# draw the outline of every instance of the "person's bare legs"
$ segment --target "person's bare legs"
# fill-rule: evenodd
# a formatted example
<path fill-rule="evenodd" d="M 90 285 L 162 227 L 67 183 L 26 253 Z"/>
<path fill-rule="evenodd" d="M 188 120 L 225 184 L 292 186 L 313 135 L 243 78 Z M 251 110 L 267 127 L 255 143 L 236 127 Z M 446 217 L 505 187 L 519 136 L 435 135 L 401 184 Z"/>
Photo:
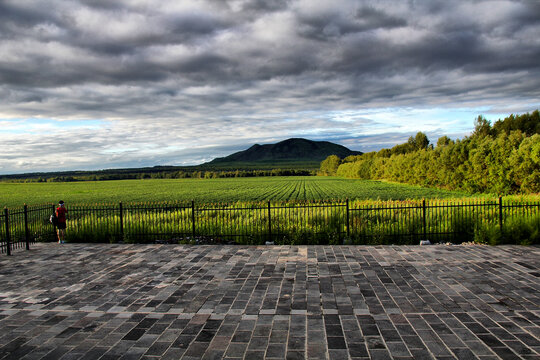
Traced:
<path fill-rule="evenodd" d="M 57 229 L 58 239 L 58 243 L 64 243 L 65 231 L 64 229 Z"/>

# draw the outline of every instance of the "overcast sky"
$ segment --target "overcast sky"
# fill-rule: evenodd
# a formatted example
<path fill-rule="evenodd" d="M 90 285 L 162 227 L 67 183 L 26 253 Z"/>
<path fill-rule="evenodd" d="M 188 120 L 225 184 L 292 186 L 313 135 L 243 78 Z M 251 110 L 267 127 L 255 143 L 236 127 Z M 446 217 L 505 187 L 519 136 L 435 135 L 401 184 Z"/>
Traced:
<path fill-rule="evenodd" d="M 258 0 L 128 1 L 93 0 L 40 1 L 0 0 L 0 174 L 40 171 L 196 164 L 246 148 L 255 143 L 272 143 L 292 137 L 334 141 L 355 150 L 369 151 L 392 146 L 423 130 L 434 144 L 442 134 L 458 139 L 471 133 L 475 117 L 481 114 L 492 122 L 511 113 L 524 113 L 540 108 L 540 1 L 409 0 L 379 1 Z"/>

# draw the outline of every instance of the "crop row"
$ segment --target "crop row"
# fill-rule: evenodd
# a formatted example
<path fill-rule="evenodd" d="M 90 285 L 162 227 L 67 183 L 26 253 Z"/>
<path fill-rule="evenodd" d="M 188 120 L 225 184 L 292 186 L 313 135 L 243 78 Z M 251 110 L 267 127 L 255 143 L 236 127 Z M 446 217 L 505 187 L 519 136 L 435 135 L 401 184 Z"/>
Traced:
<path fill-rule="evenodd" d="M 127 180 L 92 182 L 48 183 L 0 183 L 0 193 L 2 193 L 1 206 L 14 207 L 24 204 L 34 204 L 53 203 L 61 199 L 68 204 L 122 202 L 172 201 L 221 202 L 293 200 L 367 199 L 400 200 L 419 198 L 439 198 L 462 197 L 466 194 L 436 189 L 432 189 L 373 181 L 314 176 L 310 177 L 286 177 L 207 179 L 174 179 Z"/>

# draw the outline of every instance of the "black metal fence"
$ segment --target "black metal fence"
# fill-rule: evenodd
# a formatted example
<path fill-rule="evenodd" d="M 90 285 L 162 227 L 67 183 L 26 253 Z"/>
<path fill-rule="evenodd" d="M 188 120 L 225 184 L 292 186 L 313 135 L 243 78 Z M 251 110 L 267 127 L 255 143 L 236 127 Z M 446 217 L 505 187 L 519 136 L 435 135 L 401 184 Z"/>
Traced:
<path fill-rule="evenodd" d="M 239 202 L 230 204 L 198 204 L 191 202 L 128 204 L 100 204 L 68 206 L 68 227 L 66 235 L 67 242 L 151 242 L 160 241 L 178 243 L 221 243 L 264 244 L 267 240 L 277 244 L 415 244 L 420 240 L 427 239 L 433 242 L 489 241 L 492 237 L 510 243 L 505 237 L 528 228 L 530 232 L 519 235 L 535 243 L 540 227 L 540 202 L 504 200 L 500 198 L 492 200 L 443 201 L 439 200 L 401 201 L 380 202 L 375 201 L 257 202 Z M 48 222 L 55 205 L 26 206 L 15 209 L 5 209 L 0 219 L 0 252 L 10 254 L 13 249 L 28 248 L 31 243 L 38 241 L 54 241 L 56 237 L 54 227 Z"/>
<path fill-rule="evenodd" d="M 50 216 L 54 210 L 54 205 L 46 205 L 32 206 L 24 205 L 23 207 L 12 209 L 5 208 L 0 219 L 0 253 L 5 253 L 9 256 L 13 250 L 24 248 L 29 251 L 31 244 L 37 241 L 53 241 L 55 238 L 54 230 L 49 221 Z"/>

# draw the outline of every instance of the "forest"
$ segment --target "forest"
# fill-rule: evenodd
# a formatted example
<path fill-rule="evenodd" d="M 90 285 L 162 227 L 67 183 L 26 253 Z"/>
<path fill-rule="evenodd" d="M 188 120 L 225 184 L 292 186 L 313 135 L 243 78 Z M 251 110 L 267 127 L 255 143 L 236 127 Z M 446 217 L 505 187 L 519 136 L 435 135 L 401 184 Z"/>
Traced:
<path fill-rule="evenodd" d="M 422 131 L 410 137 L 406 143 L 397 145 L 391 148 L 341 159 L 334 155 L 328 157 L 321 163 L 320 174 L 362 179 L 385 180 L 416 185 L 436 187 L 452 190 L 460 190 L 473 193 L 489 193 L 502 195 L 540 192 L 540 117 L 539 110 L 521 115 L 511 115 L 492 124 L 481 115 L 474 121 L 474 130 L 471 135 L 462 139 L 453 140 L 446 136 L 440 137 L 435 145 L 431 144 L 427 136 Z"/>

